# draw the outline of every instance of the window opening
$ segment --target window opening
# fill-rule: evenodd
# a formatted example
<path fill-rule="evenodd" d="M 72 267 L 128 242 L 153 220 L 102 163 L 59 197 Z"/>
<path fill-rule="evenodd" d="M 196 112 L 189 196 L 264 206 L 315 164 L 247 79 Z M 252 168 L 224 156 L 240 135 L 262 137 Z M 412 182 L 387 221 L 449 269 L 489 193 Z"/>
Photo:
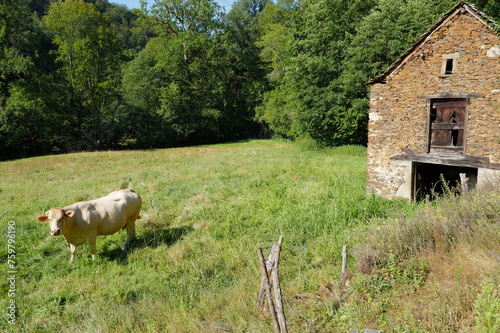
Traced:
<path fill-rule="evenodd" d="M 451 133 L 451 146 L 456 147 L 458 144 L 459 134 L 459 130 L 452 130 Z"/>
<path fill-rule="evenodd" d="M 457 68 L 459 56 L 459 52 L 454 52 L 456 53 L 447 54 L 443 54 L 442 57 L 442 64 L 440 73 L 441 77 L 445 78 L 452 74 L 457 73 Z"/>
<path fill-rule="evenodd" d="M 451 140 L 450 145 L 456 147 L 458 143 L 459 131 L 460 130 L 452 130 L 451 133 Z M 456 111 L 455 111 L 450 118 L 449 121 L 450 124 L 456 124 L 458 123 L 456 119 Z"/>
<path fill-rule="evenodd" d="M 456 111 L 454 112 L 453 113 L 449 119 L 449 123 L 455 124 L 458 123 L 456 119 Z"/>
<path fill-rule="evenodd" d="M 453 64 L 454 60 L 452 59 L 446 59 L 446 63 L 445 74 L 453 74 Z"/>
<path fill-rule="evenodd" d="M 466 106 L 467 102 L 466 99 L 437 99 L 431 101 L 431 105 L 429 117 L 429 143 L 428 152 L 447 153 L 462 154 L 464 149 Z"/>

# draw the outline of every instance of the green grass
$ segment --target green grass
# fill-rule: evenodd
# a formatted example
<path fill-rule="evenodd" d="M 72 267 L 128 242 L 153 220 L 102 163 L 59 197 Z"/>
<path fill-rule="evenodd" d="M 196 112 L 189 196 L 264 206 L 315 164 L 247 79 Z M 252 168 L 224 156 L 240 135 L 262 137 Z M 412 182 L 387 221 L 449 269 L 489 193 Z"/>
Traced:
<path fill-rule="evenodd" d="M 14 332 L 267 332 L 272 330 L 271 321 L 256 311 L 256 299 L 261 277 L 255 248 L 262 247 L 266 252 L 281 234 L 285 236 L 280 272 L 284 294 L 294 311 L 308 318 L 315 329 L 334 332 L 335 301 L 329 301 L 317 296 L 318 287 L 325 281 L 338 281 L 341 263 L 340 255 L 342 244 L 359 244 L 358 230 L 367 228 L 370 219 L 389 217 L 414 210 L 413 204 L 385 200 L 365 194 L 366 152 L 363 147 L 351 146 L 332 149 L 308 150 L 294 143 L 256 140 L 230 144 L 161 150 L 82 153 L 41 157 L 0 163 L 0 260 L 6 272 L 8 221 L 16 221 L 16 303 L 18 314 L 16 326 L 9 326 L 4 315 L 0 319 L 0 326 Z M 69 250 L 63 238 L 50 236 L 48 225 L 37 222 L 36 218 L 53 206 L 64 206 L 80 200 L 93 199 L 127 186 L 135 189 L 143 199 L 142 219 L 137 223 L 138 239 L 126 254 L 120 250 L 125 238 L 125 232 L 97 239 L 98 260 L 91 261 L 86 245 L 79 247 L 73 264 L 69 264 Z M 287 309 L 287 318 L 292 332 L 304 331 L 307 322 Z M 2 295 L 7 295 L 9 284 L 2 278 Z M 10 299 L 3 296 L 0 307 L 5 310 Z"/>

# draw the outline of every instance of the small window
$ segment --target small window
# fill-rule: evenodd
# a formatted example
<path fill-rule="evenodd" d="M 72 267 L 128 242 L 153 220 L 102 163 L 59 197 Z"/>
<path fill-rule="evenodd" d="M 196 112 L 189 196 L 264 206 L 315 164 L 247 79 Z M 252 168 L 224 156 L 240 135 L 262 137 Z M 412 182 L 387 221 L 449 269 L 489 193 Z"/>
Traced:
<path fill-rule="evenodd" d="M 445 75 L 446 74 L 453 74 L 453 65 L 454 59 L 446 59 Z"/>
<path fill-rule="evenodd" d="M 442 61 L 441 75 L 444 77 L 457 73 L 457 67 L 459 55 L 458 51 L 457 53 L 447 54 L 442 55 L 443 63 Z"/>

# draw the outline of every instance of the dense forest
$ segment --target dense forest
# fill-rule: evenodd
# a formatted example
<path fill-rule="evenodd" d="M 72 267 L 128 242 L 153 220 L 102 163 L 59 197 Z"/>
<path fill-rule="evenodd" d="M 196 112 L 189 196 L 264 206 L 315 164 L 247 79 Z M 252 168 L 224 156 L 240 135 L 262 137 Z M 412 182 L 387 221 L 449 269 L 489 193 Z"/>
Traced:
<path fill-rule="evenodd" d="M 457 4 L 456 0 L 237 0 L 227 14 L 214 0 L 154 0 L 143 3 L 141 10 L 132 10 L 105 0 L 0 0 L 0 159 L 89 150 L 131 148 L 158 148 L 231 141 L 271 135 L 288 139 L 307 137 L 322 145 L 365 144 L 367 139 L 368 81 L 385 69 L 443 14 Z M 479 0 L 475 5 L 494 19 L 500 15 L 500 0 Z"/>

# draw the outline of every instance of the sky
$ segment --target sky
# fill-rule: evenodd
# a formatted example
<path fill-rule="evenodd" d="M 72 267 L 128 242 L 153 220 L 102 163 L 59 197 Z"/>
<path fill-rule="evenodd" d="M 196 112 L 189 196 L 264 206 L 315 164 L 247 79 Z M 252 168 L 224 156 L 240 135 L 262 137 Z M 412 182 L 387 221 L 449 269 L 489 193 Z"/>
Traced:
<path fill-rule="evenodd" d="M 109 2 L 125 5 L 129 8 L 128 9 L 140 8 L 140 0 L 109 0 Z M 215 2 L 219 3 L 220 6 L 224 7 L 226 12 L 229 12 L 234 1 L 235 0 L 218 0 Z M 148 1 L 152 3 L 154 1 Z"/>

